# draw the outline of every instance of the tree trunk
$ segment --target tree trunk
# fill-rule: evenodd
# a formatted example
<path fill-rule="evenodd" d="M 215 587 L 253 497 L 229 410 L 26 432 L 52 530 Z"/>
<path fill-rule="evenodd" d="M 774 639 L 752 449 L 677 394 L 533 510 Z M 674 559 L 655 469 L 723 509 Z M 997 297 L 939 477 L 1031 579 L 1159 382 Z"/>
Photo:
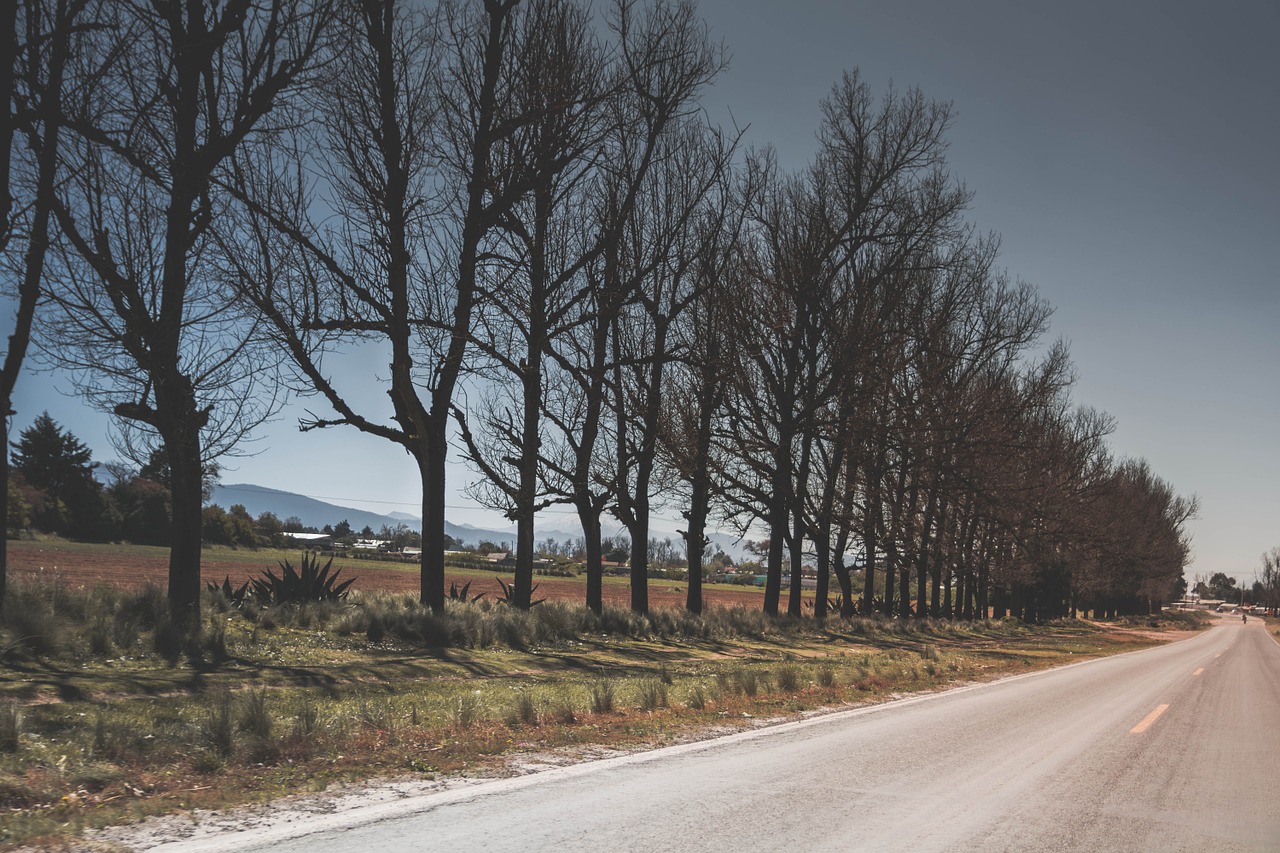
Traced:
<path fill-rule="evenodd" d="M 918 509 L 919 495 L 918 483 L 913 476 L 901 517 L 901 522 L 897 525 L 901 541 L 901 549 L 895 549 L 895 561 L 901 560 L 900 618 L 904 620 L 912 617 L 912 598 L 910 592 L 910 585 L 913 567 L 916 563 L 916 555 L 914 551 L 914 524 Z M 899 494 L 902 494 L 902 478 L 900 478 Z"/>
<path fill-rule="evenodd" d="M 877 535 L 882 516 L 881 495 L 883 463 L 883 448 L 877 452 L 875 461 L 869 470 L 866 480 L 866 507 L 863 522 L 864 560 L 864 571 L 863 614 L 869 616 L 875 612 L 875 586 Z M 891 594 L 891 585 L 886 591 Z"/>
<path fill-rule="evenodd" d="M 2 400 L 0 405 L 4 405 L 5 411 L 0 414 L 0 441 L 3 441 L 3 450 L 0 450 L 0 517 L 4 524 L 4 535 L 0 539 L 0 618 L 3 617 L 5 597 L 7 590 L 7 554 L 9 494 L 8 488 L 9 476 L 9 431 L 8 400 Z"/>
<path fill-rule="evenodd" d="M 765 613 L 774 616 L 778 615 L 781 589 L 782 562 L 784 549 L 783 531 L 785 527 L 787 514 L 785 501 L 774 496 L 769 515 L 770 540 L 767 558 L 765 590 L 763 608 Z"/>
<path fill-rule="evenodd" d="M 191 637 L 198 636 L 200 629 L 199 609 L 201 588 L 200 581 L 202 534 L 202 468 L 198 428 L 173 431 L 164 438 L 170 469 L 171 519 L 168 597 L 172 619 L 183 634 Z"/>
<path fill-rule="evenodd" d="M 931 529 L 934 523 L 934 514 L 937 502 L 937 489 L 930 489 L 922 522 L 916 558 L 917 578 L 917 595 L 916 616 L 923 619 L 928 615 L 927 592 Z"/>
<path fill-rule="evenodd" d="M 977 582 L 977 608 L 978 618 L 985 622 L 989 617 L 988 601 L 990 560 L 990 547 L 989 542 L 983 548 L 982 556 L 979 565 L 979 572 Z M 988 527 L 988 535 L 991 533 Z"/>
<path fill-rule="evenodd" d="M 947 558 L 942 567 L 943 596 L 942 609 L 942 615 L 946 618 L 951 618 L 953 614 L 954 569 L 952 559 L 953 550 L 948 549 Z"/>
<path fill-rule="evenodd" d="M 972 621 L 974 615 L 975 581 L 976 576 L 975 567 L 974 546 L 977 524 L 976 520 L 971 520 L 968 525 L 968 530 L 964 545 L 963 554 L 964 563 L 963 568 L 964 592 L 959 601 L 960 615 L 966 620 Z"/>
<path fill-rule="evenodd" d="M 631 549 L 630 591 L 632 611 L 639 614 L 647 614 L 649 609 L 647 574 L 649 556 L 648 549 L 648 503 L 647 498 L 643 501 L 644 507 L 636 507 L 635 522 L 629 529 L 632 538 Z"/>
<path fill-rule="evenodd" d="M 842 598 L 840 616 L 844 618 L 850 618 L 855 614 L 852 596 L 852 580 L 849 567 L 845 565 L 841 554 L 836 554 L 833 564 L 833 569 L 842 592 Z"/>
<path fill-rule="evenodd" d="M 814 619 L 820 622 L 825 620 L 828 610 L 829 583 L 831 567 L 830 524 L 823 522 L 819 527 L 815 541 L 817 578 L 814 605 Z"/>
<path fill-rule="evenodd" d="M 703 609 L 702 588 L 703 555 L 708 542 L 705 532 L 706 520 L 709 512 L 711 487 L 710 464 L 713 419 L 720 391 L 708 385 L 719 380 L 714 370 L 708 369 L 702 377 L 704 386 L 699 396 L 698 432 L 693 467 L 689 480 L 691 488 L 690 504 L 687 516 L 687 529 L 684 533 L 688 568 L 688 580 L 686 607 L 691 613 L 701 613 Z"/>
<path fill-rule="evenodd" d="M 600 514 L 591 506 L 584 507 L 578 504 L 578 518 L 583 529 L 586 565 L 586 607 L 598 615 L 602 612 L 602 579 L 603 571 L 602 564 L 603 556 L 601 542 Z"/>
<path fill-rule="evenodd" d="M 687 515 L 687 529 L 684 533 L 688 570 L 688 581 L 686 599 L 686 608 L 692 613 L 699 614 L 703 611 L 702 588 L 703 556 L 707 543 L 705 532 L 705 522 L 708 511 L 708 488 L 704 477 L 695 477 L 689 511 Z"/>
<path fill-rule="evenodd" d="M 842 600 L 839 614 L 843 618 L 850 618 L 855 614 L 852 595 L 852 583 L 851 572 L 844 562 L 844 557 L 847 550 L 850 532 L 848 526 L 842 523 L 838 530 L 836 545 L 833 551 L 833 569 L 842 592 Z"/>
<path fill-rule="evenodd" d="M 1004 619 L 1007 615 L 1007 592 L 1006 587 L 1002 584 L 997 584 L 992 597 L 992 616 L 996 619 Z"/>
<path fill-rule="evenodd" d="M 429 426 L 433 429 L 431 437 L 420 442 L 417 454 L 423 494 L 423 544 L 420 566 L 420 601 L 437 614 L 443 613 L 445 605 L 444 574 L 445 527 L 445 457 L 447 448 L 443 440 L 443 429 L 435 431 L 435 418 Z"/>
<path fill-rule="evenodd" d="M 806 537 L 805 512 L 805 495 L 807 490 L 812 462 L 813 442 L 812 430 L 805 429 L 801 436 L 802 445 L 799 465 L 793 478 L 794 486 L 791 490 L 791 531 L 790 540 L 791 586 L 789 591 L 788 614 L 799 619 L 802 615 L 803 571 L 804 554 L 803 545 Z"/>
<path fill-rule="evenodd" d="M 868 616 L 875 612 L 874 594 L 875 590 L 875 558 L 876 540 L 873 522 L 867 521 L 864 527 L 864 580 L 863 585 L 862 614 Z"/>
<path fill-rule="evenodd" d="M 942 614 L 942 594 L 941 590 L 943 569 L 944 547 L 946 532 L 948 502 L 945 494 L 940 497 L 938 510 L 935 520 L 933 542 L 933 556 L 931 570 L 931 604 L 930 613 L 933 618 L 940 618 Z"/>
<path fill-rule="evenodd" d="M 514 585 L 514 605 L 522 610 L 532 606 L 533 567 L 535 544 L 535 522 L 541 439 L 539 427 L 542 404 L 543 355 L 544 341 L 548 333 L 547 305 L 547 249 L 548 231 L 552 205 L 550 184 L 542 181 L 535 191 L 534 235 L 530 248 L 529 291 L 529 308 L 526 346 L 523 354 L 520 377 L 523 395 L 523 420 L 520 439 L 516 511 L 517 531 L 516 566 Z"/>
<path fill-rule="evenodd" d="M 788 615 L 798 618 L 802 616 L 802 597 L 803 585 L 802 581 L 803 559 L 803 536 L 797 529 L 789 539 L 790 581 L 788 600 Z"/>
<path fill-rule="evenodd" d="M 648 589 L 649 535 L 651 504 L 650 491 L 655 463 L 659 431 L 661 427 L 661 412 L 663 381 L 665 364 L 669 356 L 666 349 L 669 321 L 660 316 L 655 318 L 655 328 L 651 370 L 636 469 L 635 493 L 632 499 L 632 523 L 628 525 L 632 539 L 631 593 L 632 611 L 645 614 L 649 611 Z"/>

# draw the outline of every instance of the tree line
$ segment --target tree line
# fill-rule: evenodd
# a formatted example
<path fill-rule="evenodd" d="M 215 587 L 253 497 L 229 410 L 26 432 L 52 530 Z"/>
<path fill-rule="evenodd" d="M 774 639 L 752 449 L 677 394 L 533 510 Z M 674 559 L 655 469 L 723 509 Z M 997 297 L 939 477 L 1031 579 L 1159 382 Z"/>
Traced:
<path fill-rule="evenodd" d="M 401 446 L 418 468 L 423 494 L 421 602 L 444 608 L 445 456 L 457 446 L 480 477 L 472 496 L 517 524 L 513 603 L 531 606 L 536 513 L 555 504 L 574 508 L 584 532 L 587 607 L 601 609 L 604 514 L 629 531 L 632 608 L 647 611 L 652 514 L 668 508 L 683 512 L 689 610 L 702 610 L 701 567 L 712 523 L 766 531 L 764 610 L 781 612 L 784 571 L 792 574 L 785 610 L 801 614 L 801 566 L 817 566 L 815 612 L 1041 619 L 1076 612 L 1131 613 L 1169 594 L 1190 554 L 1184 525 L 1197 508 L 1138 460 L 1113 458 L 1106 443 L 1112 419 L 1070 399 L 1074 374 L 1065 345 L 1046 341 L 1050 306 L 998 266 L 998 242 L 965 219 L 972 196 L 945 160 L 951 106 L 891 87 L 877 95 L 854 69 L 837 81 L 819 108 L 814 158 L 800 169 L 784 169 L 771 149 L 746 148 L 740 131 L 711 125 L 698 100 L 729 61 L 691 2 L 615 0 L 602 10 L 574 0 L 228 0 L 21 0 L 4 12 L 7 165 L 0 177 L 4 256 L 18 308 L 0 387 L 7 408 L 30 331 L 38 360 L 69 372 L 87 401 L 116 415 L 118 446 L 132 459 L 163 455 L 171 510 L 169 599 L 180 619 L 199 605 L 203 471 L 235 449 L 291 392 L 316 398 L 300 429 L 353 428 Z M 380 360 L 380 395 L 339 365 L 352 358 Z"/>
<path fill-rule="evenodd" d="M 157 453 L 139 470 L 117 461 L 101 466 L 84 443 L 44 412 L 20 433 L 12 448 L 7 530 L 59 535 L 82 541 L 113 542 L 167 546 L 171 519 L 168 483 L 163 454 Z M 254 515 L 241 503 L 226 508 L 210 501 L 219 475 L 216 465 L 206 468 L 203 491 L 202 541 L 206 544 L 251 548 L 287 546 L 289 533 L 322 534 L 331 538 L 320 549 L 352 549 L 364 541 L 393 552 L 421 548 L 421 534 L 402 522 L 355 528 L 347 519 L 317 527 L 294 515 L 283 518 L 268 509 Z M 586 561 L 585 537 L 549 538 L 537 542 L 536 556 L 572 570 Z M 683 578 L 683 554 L 672 539 L 651 537 L 649 547 L 654 565 Z M 486 538 L 472 544 L 445 534 L 446 550 L 482 555 L 509 553 L 509 543 L 498 544 Z M 630 551 L 630 540 L 624 533 L 602 538 L 603 555 L 607 563 L 626 565 Z M 734 560 L 718 548 L 708 567 L 732 567 Z"/>

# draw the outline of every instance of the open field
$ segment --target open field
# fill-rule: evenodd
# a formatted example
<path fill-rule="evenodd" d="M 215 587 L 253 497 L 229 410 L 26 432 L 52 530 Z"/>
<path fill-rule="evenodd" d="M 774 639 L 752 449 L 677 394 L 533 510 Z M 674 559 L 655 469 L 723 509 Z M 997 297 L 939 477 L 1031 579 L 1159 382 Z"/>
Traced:
<path fill-rule="evenodd" d="M 98 583 L 136 589 L 147 583 L 165 585 L 168 568 L 167 547 L 82 543 L 59 540 L 40 541 L 10 541 L 9 546 L 9 571 L 16 576 L 33 575 L 60 579 L 67 584 L 89 586 Z M 298 550 L 268 549 L 250 550 L 215 546 L 205 548 L 201 574 L 205 581 L 221 581 L 228 576 L 236 585 L 287 558 L 297 564 Z M 373 561 L 339 557 L 334 560 L 335 569 L 342 569 L 342 578 L 357 577 L 352 589 L 367 592 L 417 593 L 420 584 L 417 564 Z M 472 582 L 471 594 L 483 592 L 490 596 L 500 595 L 497 577 L 509 583 L 512 574 L 481 569 L 446 567 L 446 584 Z M 704 584 L 704 602 L 721 606 L 758 606 L 762 598 L 762 589 L 738 585 Z M 581 602 L 585 594 L 585 578 L 537 577 L 538 588 L 534 597 Z M 650 602 L 652 607 L 682 607 L 685 603 L 685 583 L 660 579 L 650 579 Z M 602 588 L 605 602 L 626 607 L 630 599 L 628 578 L 620 576 L 605 576 Z"/>
<path fill-rule="evenodd" d="M 543 578 L 539 594 L 571 593 L 525 613 L 493 602 L 453 603 L 441 618 L 416 605 L 417 568 L 353 561 L 344 568 L 370 580 L 345 604 L 235 609 L 218 595 L 205 595 L 203 645 L 183 651 L 165 641 L 162 584 L 166 559 L 162 549 L 13 542 L 16 558 L 0 641 L 0 846 L 85 849 L 84 831 L 154 816 L 226 808 L 378 777 L 424 780 L 508 774 L 620 750 L 642 749 L 834 708 L 848 707 L 1149 646 L 1177 633 L 1072 622 L 1034 628 L 1010 621 L 975 624 L 857 618 L 826 623 L 763 617 L 755 590 L 731 588 L 745 607 L 712 607 L 703 618 L 664 608 L 645 618 L 610 604 L 599 618 L 577 605 L 583 579 Z M 285 554 L 210 550 L 207 578 L 255 574 Z M 456 581 L 494 577 L 489 571 L 457 570 Z M 655 582 L 674 602 L 682 584 Z M 614 582 L 612 601 L 625 601 L 626 582 Z"/>

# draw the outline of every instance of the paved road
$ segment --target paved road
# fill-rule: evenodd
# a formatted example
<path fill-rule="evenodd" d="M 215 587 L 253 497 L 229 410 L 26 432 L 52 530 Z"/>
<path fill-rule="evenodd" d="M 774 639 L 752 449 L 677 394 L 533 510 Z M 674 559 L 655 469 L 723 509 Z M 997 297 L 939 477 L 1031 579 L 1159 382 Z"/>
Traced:
<path fill-rule="evenodd" d="M 1188 640 L 1155 649 L 730 737 L 430 795 L 357 816 L 321 816 L 303 827 L 317 832 L 286 840 L 279 829 L 159 848 L 174 851 L 270 850 L 279 853 L 418 851 L 621 851 L 906 850 L 913 851 L 1280 850 L 1280 649 L 1259 621 L 1224 623 Z"/>

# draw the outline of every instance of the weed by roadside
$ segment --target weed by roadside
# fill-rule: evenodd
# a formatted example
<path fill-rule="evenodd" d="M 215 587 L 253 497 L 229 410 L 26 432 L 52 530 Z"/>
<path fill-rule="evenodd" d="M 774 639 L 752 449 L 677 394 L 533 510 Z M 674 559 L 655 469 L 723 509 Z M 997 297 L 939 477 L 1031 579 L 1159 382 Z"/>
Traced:
<path fill-rule="evenodd" d="M 194 806 L 216 807 L 371 774 L 446 773 L 495 767 L 510 750 L 588 743 L 623 747 L 661 742 L 675 735 L 819 706 L 879 700 L 893 691 L 918 689 L 1055 662 L 1068 654 L 1099 653 L 1118 645 L 1085 625 L 1032 630 L 999 625 L 963 629 L 934 622 L 897 630 L 886 620 L 831 621 L 824 626 L 715 609 L 700 617 L 657 611 L 648 618 L 610 608 L 600 615 L 552 600 L 527 613 L 481 601 L 452 601 L 442 617 L 424 612 L 410 596 L 374 596 L 280 608 L 235 608 L 211 593 L 205 600 L 202 652 L 193 655 L 189 645 L 172 666 L 155 647 L 154 630 L 164 621 L 163 595 L 119 592 L 27 590 L 31 602 L 49 601 L 59 639 L 43 653 L 26 647 L 12 660 L 26 672 L 3 686 L 10 703 L 0 706 L 0 844 L 72 836 L 81 828 Z M 386 627 L 378 643 L 366 634 L 373 617 Z M 215 656 L 207 638 L 217 636 L 225 655 Z"/>

